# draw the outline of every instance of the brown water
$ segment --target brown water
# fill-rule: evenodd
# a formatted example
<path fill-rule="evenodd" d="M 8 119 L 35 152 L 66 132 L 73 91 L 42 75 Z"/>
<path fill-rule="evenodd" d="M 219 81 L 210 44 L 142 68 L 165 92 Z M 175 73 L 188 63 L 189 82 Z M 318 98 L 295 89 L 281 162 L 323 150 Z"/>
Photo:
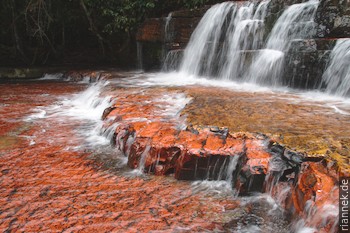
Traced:
<path fill-rule="evenodd" d="M 176 181 L 172 176 L 162 177 L 146 175 L 136 175 L 126 166 L 124 157 L 94 132 L 100 120 L 101 111 L 94 108 L 75 110 L 84 104 L 81 99 L 89 100 L 100 97 L 90 93 L 78 94 L 87 88 L 87 84 L 56 81 L 34 81 L 32 82 L 9 82 L 0 85 L 0 231 L 51 232 L 89 232 L 93 231 L 104 232 L 207 232 L 291 232 L 292 227 L 275 201 L 267 195 L 259 195 L 251 197 L 236 197 L 232 191 L 222 188 L 220 182 L 192 182 Z M 105 95 L 125 98 L 125 93 L 135 96 L 160 96 L 185 93 L 185 97 L 193 97 L 182 113 L 187 116 L 187 123 L 208 125 L 229 126 L 232 130 L 262 132 L 279 137 L 281 141 L 293 147 L 307 151 L 323 148 L 339 154 L 340 160 L 349 159 L 349 134 L 341 133 L 349 129 L 349 116 L 325 112 L 323 107 L 310 104 L 292 103 L 286 104 L 281 97 L 265 94 L 235 92 L 219 88 L 195 86 L 187 87 L 162 87 L 142 85 L 134 86 L 133 79 L 119 79 L 132 74 L 117 74 L 118 79 L 111 79 L 109 84 L 101 89 Z M 87 117 L 97 113 L 97 117 Z"/>
<path fill-rule="evenodd" d="M 273 137 L 283 144 L 297 151 L 306 153 L 310 156 L 325 157 L 329 157 L 338 161 L 345 172 L 350 173 L 350 114 L 341 114 L 334 112 L 334 109 L 327 102 L 306 100 L 296 95 L 275 93 L 258 93 L 234 92 L 226 89 L 193 87 L 187 89 L 188 94 L 193 97 L 191 104 L 186 107 L 183 113 L 186 114 L 188 122 L 197 125 L 213 125 L 229 127 L 232 131 L 257 132 L 261 132 Z M 350 113 L 350 104 L 341 107 L 341 112 Z"/>

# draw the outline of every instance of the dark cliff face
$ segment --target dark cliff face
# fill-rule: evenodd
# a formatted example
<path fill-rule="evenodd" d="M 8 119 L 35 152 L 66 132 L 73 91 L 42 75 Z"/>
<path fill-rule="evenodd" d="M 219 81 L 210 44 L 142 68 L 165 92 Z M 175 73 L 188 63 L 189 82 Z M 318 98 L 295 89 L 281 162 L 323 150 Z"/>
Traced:
<path fill-rule="evenodd" d="M 350 37 L 350 2 L 346 0 L 321 0 L 315 16 L 315 36 L 309 39 L 293 41 L 291 48 L 286 54 L 283 84 L 291 87 L 308 89 L 319 88 L 323 72 L 328 64 L 330 52 L 333 48 L 337 39 Z M 192 11 L 190 10 L 171 12 L 171 19 L 167 18 L 147 19 L 138 30 L 137 41 L 143 44 L 143 57 L 145 70 L 159 68 L 166 57 L 166 54 L 177 54 L 185 48 L 192 34 L 200 20 L 210 6 Z M 306 0 L 290 0 L 286 1 L 278 0 L 271 0 L 265 22 L 265 37 L 266 39 L 276 21 L 286 8 L 293 4 L 304 2 Z M 179 62 L 172 61 L 172 63 L 178 64 Z"/>
<path fill-rule="evenodd" d="M 343 38 L 350 37 L 350 1 L 346 0 L 322 0 L 318 9 L 315 20 L 318 25 L 317 32 L 317 37 L 322 38 Z"/>
<path fill-rule="evenodd" d="M 162 61 L 165 59 L 166 55 L 169 51 L 184 49 L 189 41 L 192 34 L 202 17 L 210 6 L 194 10 L 184 10 L 172 12 L 168 17 L 147 19 L 140 27 L 137 33 L 136 40 L 140 43 L 142 43 L 142 52 L 143 68 L 147 70 L 152 69 L 160 69 Z"/>

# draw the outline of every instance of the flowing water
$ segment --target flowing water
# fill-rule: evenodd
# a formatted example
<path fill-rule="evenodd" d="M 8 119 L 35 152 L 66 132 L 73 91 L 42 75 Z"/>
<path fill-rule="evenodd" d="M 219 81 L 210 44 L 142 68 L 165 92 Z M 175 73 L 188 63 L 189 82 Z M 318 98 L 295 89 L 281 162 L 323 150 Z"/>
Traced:
<path fill-rule="evenodd" d="M 142 174 L 142 159 L 135 172 L 126 167 L 126 157 L 110 144 L 115 124 L 106 128 L 101 118 L 104 110 L 114 102 L 126 106 L 138 104 L 144 120 L 133 116 L 125 120 L 131 122 L 160 120 L 173 123 L 181 128 L 193 120 L 181 117 L 182 109 L 194 107 L 204 112 L 216 122 L 207 107 L 199 103 L 203 94 L 215 101 L 215 93 L 250 95 L 247 89 L 231 89 L 215 87 L 215 82 L 208 86 L 198 83 L 194 85 L 182 80 L 182 85 L 160 74 L 112 73 L 112 78 L 92 84 L 65 82 L 59 81 L 60 75 L 46 76 L 45 80 L 18 84 L 14 83 L 1 84 L 1 134 L 0 155 L 2 176 L 0 180 L 1 194 L 1 213 L 4 218 L 0 221 L 0 228 L 4 230 L 44 231 L 52 229 L 114 231 L 157 231 L 194 232 L 192 231 L 275 232 L 297 232 L 310 226 L 300 222 L 291 224 L 284 212 L 279 197 L 283 199 L 284 191 L 278 197 L 273 198 L 268 194 L 256 194 L 250 197 L 238 197 L 236 192 L 232 189 L 232 173 L 236 169 L 238 157 L 234 157 L 227 161 L 228 166 L 221 168 L 220 179 L 216 181 L 181 182 L 169 177 L 159 177 Z M 329 114 L 345 121 L 338 122 L 344 129 L 347 116 L 335 112 L 332 108 L 289 94 L 276 93 L 270 98 L 271 90 L 261 89 L 259 99 L 265 98 L 266 102 L 292 102 L 300 98 L 304 99 L 299 111 L 321 108 L 325 115 Z M 156 108 L 155 114 L 145 115 L 148 105 Z M 215 102 L 208 102 L 209 106 L 215 106 Z M 275 118 L 280 110 L 276 109 Z M 37 223 L 41 220 L 45 225 Z M 344 111 L 350 110 L 343 106 Z M 225 97 L 220 102 L 225 103 Z"/>
<path fill-rule="evenodd" d="M 180 70 L 190 75 L 218 76 L 225 79 L 233 79 L 237 78 L 240 72 L 243 67 L 240 67 L 244 59 L 239 51 L 246 50 L 253 50 L 261 47 L 264 31 L 264 19 L 266 15 L 266 11 L 269 1 L 262 1 L 258 6 L 254 3 L 250 2 L 235 3 L 231 2 L 227 2 L 216 5 L 207 11 L 194 32 L 188 45 L 184 53 L 184 58 Z"/>
<path fill-rule="evenodd" d="M 337 41 L 337 42 L 331 54 L 330 63 L 328 67 L 323 76 L 323 81 L 326 85 L 326 92 L 337 95 L 346 97 L 350 95 L 350 39 L 341 39 Z"/>
<path fill-rule="evenodd" d="M 288 7 L 279 18 L 275 24 L 268 38 L 265 49 L 259 52 L 257 56 L 253 60 L 253 62 L 248 72 L 246 80 L 253 83 L 276 86 L 282 84 L 281 80 L 285 53 L 289 50 L 290 43 L 294 39 L 301 39 L 310 38 L 314 33 L 314 28 L 315 24 L 313 20 L 319 3 L 319 0 L 312 0 L 307 2 L 293 5 Z"/>
<path fill-rule="evenodd" d="M 279 87 L 284 55 L 289 48 L 291 40 L 309 37 L 313 32 L 313 18 L 319 2 L 313 0 L 288 7 L 277 21 L 265 44 L 264 37 L 269 0 L 258 3 L 242 2 L 237 3 L 229 2 L 216 5 L 209 9 L 197 27 L 185 52 L 179 73 L 160 73 L 154 74 L 126 72 L 103 72 L 107 78 L 88 85 L 92 79 L 88 76 L 79 82 L 64 80 L 62 75 L 45 75 L 42 79 L 33 81 L 0 83 L 0 217 L 0 231 L 55 231 L 186 232 L 317 232 L 320 228 L 319 223 L 329 219 L 337 219 L 338 207 L 332 204 L 326 205 L 317 211 L 308 201 L 304 211 L 305 219 L 291 219 L 284 209 L 284 202 L 292 188 L 276 185 L 284 170 L 284 162 L 275 159 L 265 179 L 265 193 L 251 193 L 247 196 L 240 196 L 232 185 L 233 175 L 239 162 L 239 156 L 226 158 L 221 166 L 216 180 L 193 181 L 176 181 L 172 175 L 159 177 L 144 173 L 147 156 L 151 146 L 147 144 L 135 169 L 128 168 L 121 137 L 114 138 L 114 132 L 120 124 L 144 122 L 150 123 L 164 122 L 178 129 L 182 129 L 191 124 L 225 126 L 234 131 L 263 132 L 294 149 L 310 154 L 331 156 L 345 171 L 349 171 L 350 137 L 346 133 L 350 128 L 349 76 L 348 63 L 349 40 L 339 40 L 332 53 L 330 64 L 323 78 L 327 93 L 298 91 Z M 122 121 L 102 120 L 105 109 L 111 106 L 119 106 L 124 115 Z M 142 64 L 142 48 L 140 43 L 138 49 L 139 64 Z M 243 66 L 246 59 L 252 59 L 251 67 Z M 128 137 L 126 146 L 133 144 L 134 137 Z M 241 51 L 259 50 L 249 56 Z M 261 86 L 257 84 L 268 84 L 274 88 Z M 336 232 L 335 225 L 328 231 Z M 249 83 L 236 83 L 239 79 Z M 216 78 L 207 79 L 199 76 Z"/>
<path fill-rule="evenodd" d="M 249 2 L 243 2 L 237 3 L 227 2 L 213 6 L 204 16 L 191 37 L 190 41 L 185 51 L 180 71 L 189 75 L 213 77 L 225 80 L 234 80 L 272 86 L 282 85 L 281 79 L 282 75 L 285 54 L 289 49 L 292 40 L 309 38 L 314 35 L 314 28 L 315 24 L 313 20 L 319 3 L 319 0 L 311 0 L 306 2 L 289 6 L 278 19 L 274 25 L 266 41 L 264 41 L 265 25 L 265 21 L 269 7 L 270 1 L 263 1 L 259 3 Z"/>

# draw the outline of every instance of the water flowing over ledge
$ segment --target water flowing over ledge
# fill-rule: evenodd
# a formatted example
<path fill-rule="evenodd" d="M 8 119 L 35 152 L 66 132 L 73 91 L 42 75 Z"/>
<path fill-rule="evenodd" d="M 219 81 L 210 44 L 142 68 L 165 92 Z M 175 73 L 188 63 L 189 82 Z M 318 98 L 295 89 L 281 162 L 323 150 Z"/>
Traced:
<path fill-rule="evenodd" d="M 281 14 L 271 27 L 271 7 L 275 7 L 271 1 L 251 2 L 226 2 L 215 5 L 207 11 L 194 31 L 185 50 L 170 50 L 164 62 L 163 70 L 167 71 L 176 70 L 188 76 L 205 77 L 210 79 L 248 83 L 270 87 L 281 87 L 286 86 L 320 90 L 332 95 L 345 97 L 349 95 L 350 84 L 347 80 L 349 75 L 347 54 L 350 50 L 346 44 L 347 39 L 340 39 L 334 48 L 330 45 L 337 39 L 321 40 L 315 40 L 316 30 L 318 26 L 315 21 L 317 11 L 320 4 L 319 0 L 310 0 L 302 3 L 293 4 L 285 8 Z M 320 67 L 316 70 L 312 66 Z M 333 48 L 330 56 L 329 51 Z M 321 77 L 324 69 L 323 79 Z"/>
<path fill-rule="evenodd" d="M 334 232 L 337 216 L 336 186 L 338 166 L 324 155 L 313 156 L 295 151 L 278 143 L 275 138 L 259 133 L 238 132 L 224 127 L 190 125 L 193 120 L 184 116 L 184 109 L 193 107 L 204 111 L 215 123 L 215 115 L 211 115 L 207 107 L 199 102 L 203 95 L 215 99 L 214 93 L 221 94 L 220 105 L 225 108 L 225 95 L 230 98 L 236 91 L 211 86 L 207 87 L 196 84 L 181 86 L 161 75 L 155 74 L 104 72 L 87 72 L 82 75 L 70 73 L 73 81 L 101 79 L 79 94 L 61 97 L 53 105 L 46 107 L 37 107 L 34 113 L 25 119 L 27 123 L 37 125 L 39 129 L 24 134 L 24 141 L 31 151 L 46 157 L 46 153 L 39 153 L 40 148 L 56 146 L 64 153 L 92 153 L 92 157 L 122 177 L 114 177 L 118 182 L 111 185 L 111 180 L 102 178 L 97 175 L 95 180 L 83 179 L 79 182 L 96 182 L 100 185 L 107 184 L 115 191 L 108 190 L 109 195 L 123 195 L 117 189 L 125 190 L 128 184 L 137 187 L 144 182 L 157 186 L 160 192 L 179 193 L 178 203 L 186 203 L 189 207 L 202 202 L 195 201 L 198 195 L 203 197 L 203 206 L 211 206 L 211 214 L 209 222 L 220 219 L 215 227 L 223 230 L 245 231 L 273 229 L 277 232 L 283 232 L 325 229 L 329 232 Z M 274 104 L 278 104 L 277 98 L 285 98 L 268 89 L 253 93 L 242 89 L 236 94 L 247 100 L 251 98 L 259 99 L 266 98 L 266 103 L 273 101 L 264 94 L 274 95 Z M 187 220 L 180 220 L 163 225 L 163 229 L 180 229 Z M 187 225 L 187 231 L 200 231 L 204 229 L 214 229 L 204 224 L 202 228 L 196 228 L 195 222 Z M 163 182 L 171 182 L 171 186 L 163 186 L 160 177 L 147 175 L 147 173 L 170 176 Z M 74 154 L 65 164 L 64 159 L 54 159 L 69 167 L 78 158 Z M 197 180 L 192 183 L 173 181 L 172 174 L 178 179 Z M 167 204 L 169 195 L 163 194 L 161 200 Z M 144 220 L 141 215 L 133 214 L 134 218 Z M 329 109 L 329 115 L 341 116 Z M 67 133 L 74 135 L 67 142 Z M 146 183 L 140 190 L 149 190 Z M 54 80 L 41 80 L 41 82 L 57 82 Z M 80 123 L 72 128 L 72 122 Z M 191 195 L 184 193 L 181 189 L 187 190 Z M 103 194 L 98 200 L 106 200 Z M 65 85 L 73 85 L 68 82 L 61 82 Z M 68 168 L 64 174 L 71 174 Z M 218 200 L 227 204 L 217 204 Z M 129 229 L 118 225 L 119 229 Z M 96 195 L 89 191 L 88 196 Z M 138 205 L 145 206 L 142 200 Z M 307 104 L 301 108 L 309 108 Z M 66 76 L 57 75 L 62 79 Z M 139 210 L 135 205 L 132 209 Z M 77 204 L 81 203 L 78 197 Z M 286 99 L 283 103 L 290 101 Z"/>
<path fill-rule="evenodd" d="M 337 173 L 339 168 L 331 161 L 322 156 L 311 156 L 293 151 L 279 144 L 273 139 L 262 134 L 242 133 L 231 133 L 227 128 L 192 126 L 186 126 L 185 118 L 181 117 L 180 112 L 191 100 L 182 93 L 167 88 L 149 78 L 136 75 L 134 78 L 117 80 L 100 81 L 72 100 L 75 109 L 81 106 L 87 106 L 90 112 L 95 112 L 102 116 L 103 121 L 94 116 L 95 123 L 94 134 L 104 137 L 116 147 L 127 159 L 122 162 L 135 170 L 128 175 L 135 176 L 143 176 L 144 172 L 159 175 L 175 174 L 175 178 L 189 180 L 205 180 L 193 183 L 193 190 L 212 192 L 220 194 L 230 192 L 234 195 L 250 195 L 255 192 L 261 192 L 272 197 L 270 201 L 281 208 L 290 209 L 295 219 L 292 228 L 296 231 L 303 229 L 325 229 L 333 233 L 337 223 L 337 201 L 334 197 L 337 192 Z M 126 88 L 112 91 L 112 86 L 120 86 Z M 94 137 L 92 141 L 88 138 L 89 143 L 99 143 Z M 309 184 L 310 179 L 316 179 L 317 183 Z M 258 199 L 247 199 L 250 204 Z M 85 101 L 84 105 L 78 103 L 80 99 Z M 157 85 L 156 92 L 150 87 Z M 320 215 L 311 214 L 317 211 Z M 105 107 L 103 114 L 101 106 Z M 79 111 L 70 116 L 75 114 L 80 115 Z M 103 93 L 104 97 L 98 97 Z M 320 221 L 324 223 L 319 226 Z"/>

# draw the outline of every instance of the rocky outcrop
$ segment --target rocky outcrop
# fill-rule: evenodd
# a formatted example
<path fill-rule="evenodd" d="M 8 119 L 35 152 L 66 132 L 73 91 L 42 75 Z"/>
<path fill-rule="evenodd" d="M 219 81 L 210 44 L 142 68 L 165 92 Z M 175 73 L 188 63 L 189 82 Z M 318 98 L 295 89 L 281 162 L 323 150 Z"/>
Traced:
<path fill-rule="evenodd" d="M 230 132 L 228 128 L 221 128 L 213 126 L 188 126 L 184 128 L 179 126 L 179 121 L 175 118 L 164 118 L 160 115 L 162 102 L 152 103 L 152 99 L 160 99 L 158 94 L 144 93 L 140 95 L 125 95 L 121 92 L 118 96 L 116 103 L 106 110 L 103 115 L 106 130 L 116 125 L 112 142 L 128 159 L 128 167 L 144 172 L 160 175 L 174 174 L 176 179 L 185 180 L 224 180 L 236 190 L 241 195 L 248 195 L 254 192 L 266 192 L 274 196 L 294 219 L 302 218 L 306 221 L 306 225 L 327 233 L 336 223 L 336 218 L 328 208 L 338 206 L 338 174 L 340 170 L 336 163 L 322 156 L 310 156 L 289 149 L 263 134 L 255 133 Z M 323 215 L 317 215 L 309 214 L 322 211 Z"/>
<path fill-rule="evenodd" d="M 334 46 L 337 38 L 346 38 L 350 37 L 350 5 L 349 1 L 343 0 L 321 0 L 315 16 L 315 34 L 313 38 L 301 41 L 293 41 L 290 51 L 285 51 L 285 67 L 283 80 L 282 84 L 290 87 L 311 89 L 316 88 L 322 88 L 321 83 L 322 75 L 328 64 L 330 52 Z M 179 66 L 183 51 L 188 42 L 191 35 L 207 7 L 196 11 L 184 11 L 174 12 L 167 17 L 158 19 L 149 19 L 140 27 L 137 39 L 143 46 L 143 58 L 146 70 L 150 68 L 159 68 L 164 60 L 165 66 L 163 66 L 164 71 L 172 70 L 176 70 Z M 275 23 L 278 18 L 288 6 L 305 1 L 299 0 L 291 0 L 287 1 L 277 0 L 271 0 L 268 7 L 265 22 L 265 39 L 267 38 Z M 243 58 L 247 67 L 249 67 L 250 61 Z M 245 51 L 241 54 L 252 54 L 252 51 Z"/>
<path fill-rule="evenodd" d="M 185 48 L 194 30 L 202 17 L 208 8 L 207 6 L 203 8 L 194 10 L 183 10 L 170 13 L 167 17 L 147 19 L 140 27 L 137 33 L 137 38 L 138 43 L 142 44 L 142 51 L 140 54 L 141 58 L 138 59 L 142 61 L 143 68 L 147 70 L 152 69 L 159 69 L 162 63 L 166 57 L 169 51 L 176 50 L 181 50 Z"/>
<path fill-rule="evenodd" d="M 323 73 L 326 68 L 329 61 L 329 57 L 330 53 L 336 42 L 336 39 L 309 39 L 305 40 L 296 40 L 292 42 L 291 48 L 287 53 L 285 61 L 284 80 L 284 85 L 297 88 L 304 89 L 317 89 L 321 87 L 322 77 Z"/>
<path fill-rule="evenodd" d="M 62 67 L 42 67 L 32 68 L 34 67 L 28 68 L 10 68 L 2 67 L 4 68 L 0 68 L 0 78 L 12 78 L 31 79 L 43 77 L 46 73 L 49 73 L 62 72 L 62 70 L 66 70 L 68 68 Z"/>
<path fill-rule="evenodd" d="M 322 38 L 346 38 L 350 37 L 350 2 L 346 0 L 321 0 L 320 5 L 317 12 L 315 21 L 317 24 L 317 37 Z"/>
<path fill-rule="evenodd" d="M 345 0 L 321 0 L 315 17 L 316 29 L 316 34 L 314 39 L 293 42 L 290 50 L 287 55 L 286 62 L 285 79 L 285 84 L 291 87 L 311 89 L 318 88 L 322 88 L 321 84 L 323 72 L 324 72 L 329 61 L 329 56 L 338 38 L 346 38 L 350 37 L 350 2 Z"/>

